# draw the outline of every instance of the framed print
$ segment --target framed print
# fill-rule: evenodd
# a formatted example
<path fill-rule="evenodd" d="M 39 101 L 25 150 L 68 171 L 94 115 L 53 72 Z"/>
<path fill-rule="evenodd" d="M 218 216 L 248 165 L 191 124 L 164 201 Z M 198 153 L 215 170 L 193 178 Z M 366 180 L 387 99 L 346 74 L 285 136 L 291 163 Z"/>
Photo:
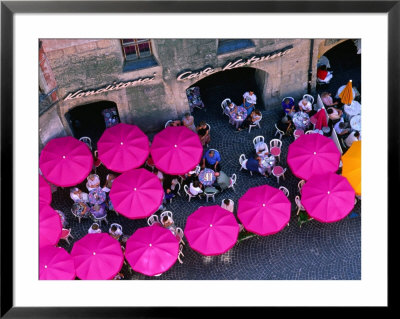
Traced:
<path fill-rule="evenodd" d="M 396 1 L 31 1 L 1 1 L 1 317 L 187 317 L 199 309 L 221 311 L 229 307 L 288 307 L 367 306 L 388 307 L 388 213 L 398 175 L 398 120 L 399 26 L 400 2 Z M 52 262 L 71 266 L 71 272 L 45 273 Z M 358 145 L 357 174 L 346 172 L 354 150 Z"/>

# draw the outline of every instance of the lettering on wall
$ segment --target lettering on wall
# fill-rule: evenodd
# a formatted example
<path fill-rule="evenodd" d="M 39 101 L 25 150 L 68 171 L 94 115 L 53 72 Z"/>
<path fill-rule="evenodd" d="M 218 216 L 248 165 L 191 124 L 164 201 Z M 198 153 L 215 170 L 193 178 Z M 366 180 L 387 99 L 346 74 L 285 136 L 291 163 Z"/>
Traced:
<path fill-rule="evenodd" d="M 222 67 L 213 68 L 212 66 L 206 66 L 199 70 L 189 70 L 178 73 L 177 80 L 180 81 L 188 80 L 200 77 L 203 75 L 209 75 L 218 71 L 223 71 L 251 65 L 261 62 L 274 59 L 275 58 L 280 57 L 286 54 L 293 49 L 292 44 L 281 49 L 272 52 L 257 56 L 256 55 L 246 58 L 239 58 L 231 62 L 228 62 Z"/>
<path fill-rule="evenodd" d="M 70 100 L 94 95 L 106 92 L 117 90 L 142 84 L 145 84 L 154 81 L 156 73 L 151 77 L 146 77 L 128 81 L 122 82 L 113 82 L 113 84 L 97 89 L 85 90 L 87 91 L 79 90 L 75 92 L 71 93 L 70 93 L 63 99 L 66 100 Z"/>

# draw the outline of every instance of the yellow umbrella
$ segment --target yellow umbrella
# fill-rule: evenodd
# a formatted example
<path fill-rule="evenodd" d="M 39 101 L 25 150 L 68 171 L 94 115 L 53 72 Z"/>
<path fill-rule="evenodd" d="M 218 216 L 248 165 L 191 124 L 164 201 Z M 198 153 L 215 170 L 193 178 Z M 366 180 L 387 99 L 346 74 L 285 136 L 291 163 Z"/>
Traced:
<path fill-rule="evenodd" d="M 353 94 L 352 84 L 352 80 L 349 80 L 349 81 L 346 86 L 343 90 L 339 95 L 340 99 L 341 97 L 341 102 L 344 104 L 350 105 L 352 102 L 354 97 Z"/>
<path fill-rule="evenodd" d="M 347 152 L 342 156 L 342 175 L 347 178 L 347 179 L 355 191 L 357 195 L 361 195 L 361 141 L 355 141 L 351 146 Z"/>

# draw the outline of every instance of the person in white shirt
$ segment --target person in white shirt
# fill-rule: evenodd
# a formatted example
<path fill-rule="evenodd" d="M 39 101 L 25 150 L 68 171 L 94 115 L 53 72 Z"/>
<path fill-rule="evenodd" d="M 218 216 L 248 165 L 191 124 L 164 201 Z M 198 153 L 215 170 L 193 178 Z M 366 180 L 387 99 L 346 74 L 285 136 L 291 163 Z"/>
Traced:
<path fill-rule="evenodd" d="M 243 102 L 242 106 L 246 108 L 247 110 L 247 115 L 250 115 L 254 108 L 254 106 L 256 103 L 257 98 L 253 91 L 248 91 L 243 94 Z"/>
<path fill-rule="evenodd" d="M 299 101 L 298 105 L 301 111 L 308 113 L 309 112 L 312 110 L 312 106 L 310 102 L 306 99 L 301 99 L 303 100 Z"/>
<path fill-rule="evenodd" d="M 222 208 L 227 210 L 233 213 L 234 209 L 234 202 L 228 199 L 224 199 L 224 200 L 221 205 Z"/>
<path fill-rule="evenodd" d="M 87 181 L 86 186 L 89 191 L 93 190 L 99 187 L 100 187 L 100 180 L 98 175 L 96 174 L 91 174 L 87 177 Z"/>
<path fill-rule="evenodd" d="M 75 202 L 82 202 L 86 203 L 89 201 L 88 196 L 88 194 L 81 191 L 79 188 L 75 187 L 70 190 L 70 195 L 71 199 Z"/>
<path fill-rule="evenodd" d="M 358 131 L 354 131 L 349 134 L 349 136 L 345 139 L 344 143 L 345 141 L 346 146 L 350 148 L 353 143 L 353 142 L 361 140 L 360 139 L 360 133 Z"/>
<path fill-rule="evenodd" d="M 344 135 L 348 133 L 349 131 L 348 127 L 348 123 L 345 123 L 343 117 L 334 125 L 335 132 L 336 130 L 337 135 Z"/>
<path fill-rule="evenodd" d="M 106 182 L 103 188 L 101 189 L 105 192 L 110 192 L 112 185 L 113 182 L 116 177 L 114 174 L 108 174 L 106 177 Z"/>
<path fill-rule="evenodd" d="M 101 229 L 100 229 L 98 224 L 96 223 L 95 223 L 89 228 L 88 233 L 88 234 L 101 233 Z"/>
<path fill-rule="evenodd" d="M 189 190 L 192 195 L 196 196 L 204 192 L 203 191 L 201 188 L 201 185 L 199 181 L 195 180 L 194 182 L 190 183 L 190 185 Z"/>
<path fill-rule="evenodd" d="M 257 156 L 259 156 L 263 158 L 269 154 L 268 147 L 266 143 L 264 142 L 258 142 L 255 146 L 255 150 L 257 154 Z"/>

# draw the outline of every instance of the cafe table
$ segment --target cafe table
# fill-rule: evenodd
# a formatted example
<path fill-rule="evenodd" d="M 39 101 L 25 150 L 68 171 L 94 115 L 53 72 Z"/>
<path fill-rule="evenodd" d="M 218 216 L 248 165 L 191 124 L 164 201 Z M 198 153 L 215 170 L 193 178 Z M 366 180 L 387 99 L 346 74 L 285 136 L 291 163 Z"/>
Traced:
<path fill-rule="evenodd" d="M 355 115 L 357 116 L 353 116 L 350 121 L 350 125 L 352 129 L 357 131 L 361 131 L 361 115 Z"/>
<path fill-rule="evenodd" d="M 303 112 L 299 111 L 301 112 L 296 112 L 293 116 L 293 122 L 295 126 L 297 129 L 301 129 L 304 131 L 308 126 L 310 122 L 310 120 L 309 115 L 305 112 Z"/>
<path fill-rule="evenodd" d="M 237 112 L 229 113 L 230 118 L 233 123 L 234 123 L 236 128 L 238 128 L 243 122 L 247 116 L 247 110 L 242 106 L 237 106 Z"/>
<path fill-rule="evenodd" d="M 200 182 L 205 186 L 210 186 L 215 182 L 216 178 L 215 173 L 212 169 L 206 168 L 200 172 L 200 173 L 198 177 Z"/>
<path fill-rule="evenodd" d="M 101 189 L 103 188 L 98 187 L 98 188 L 91 190 L 89 193 L 88 200 L 89 198 L 89 203 L 93 205 L 97 204 L 101 204 L 105 202 L 106 200 L 106 193 Z"/>

